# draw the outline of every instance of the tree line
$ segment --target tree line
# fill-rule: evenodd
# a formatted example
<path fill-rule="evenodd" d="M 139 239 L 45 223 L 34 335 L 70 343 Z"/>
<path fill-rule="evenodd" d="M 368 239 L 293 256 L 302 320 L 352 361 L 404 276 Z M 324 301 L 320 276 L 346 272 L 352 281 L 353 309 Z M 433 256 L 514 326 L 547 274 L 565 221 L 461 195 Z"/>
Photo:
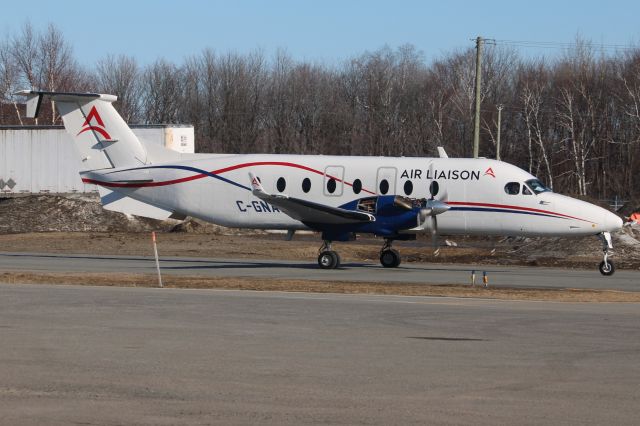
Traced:
<path fill-rule="evenodd" d="M 449 52 L 430 62 L 411 45 L 362 53 L 333 66 L 293 59 L 283 50 L 268 58 L 260 50 L 249 54 L 219 53 L 209 48 L 176 64 L 161 58 L 143 67 L 130 55 L 107 55 L 90 68 L 79 66 L 68 41 L 54 24 L 39 32 L 27 23 L 20 30 L 0 41 L 0 123 L 5 124 L 34 124 L 24 113 L 13 93 L 22 88 L 110 93 L 119 96 L 115 106 L 129 123 L 182 123 L 195 125 L 196 152 L 241 153 L 256 152 L 273 153 L 406 156 L 434 156 L 437 146 L 443 146 L 451 156 L 470 156 L 472 152 L 475 66 L 475 48 Z M 501 158 L 535 174 L 557 191 L 599 198 L 640 196 L 637 171 L 640 164 L 640 48 L 627 48 L 605 53 L 587 41 L 577 40 L 573 47 L 549 58 L 527 58 L 505 45 L 486 46 L 482 68 L 481 156 L 496 157 L 497 107 L 503 105 L 501 125 Z M 50 108 L 37 124 L 59 124 L 59 118 Z"/>

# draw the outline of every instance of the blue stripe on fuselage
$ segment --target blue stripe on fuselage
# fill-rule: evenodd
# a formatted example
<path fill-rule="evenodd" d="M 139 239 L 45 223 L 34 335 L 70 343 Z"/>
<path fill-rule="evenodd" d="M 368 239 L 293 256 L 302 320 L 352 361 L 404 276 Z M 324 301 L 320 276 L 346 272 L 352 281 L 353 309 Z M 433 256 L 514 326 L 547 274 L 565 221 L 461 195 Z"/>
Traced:
<path fill-rule="evenodd" d="M 555 218 L 562 219 L 569 219 L 563 217 L 541 213 L 532 212 L 526 211 L 512 210 L 492 208 L 474 207 L 451 207 L 448 211 L 465 211 L 488 212 L 510 213 L 519 214 L 534 215 L 539 216 Z"/>
<path fill-rule="evenodd" d="M 126 171 L 134 170 L 155 169 L 174 169 L 190 171 L 202 174 L 222 181 L 233 185 L 246 190 L 252 190 L 248 187 L 218 175 L 212 173 L 205 170 L 192 167 L 188 166 L 168 165 L 163 166 L 148 166 L 125 170 Z"/>

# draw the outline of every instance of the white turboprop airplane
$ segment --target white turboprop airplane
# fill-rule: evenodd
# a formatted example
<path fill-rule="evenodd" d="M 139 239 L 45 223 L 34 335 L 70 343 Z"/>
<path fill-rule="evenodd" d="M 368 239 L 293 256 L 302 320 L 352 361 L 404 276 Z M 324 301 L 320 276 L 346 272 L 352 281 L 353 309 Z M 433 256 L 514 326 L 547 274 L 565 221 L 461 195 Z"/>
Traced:
<path fill-rule="evenodd" d="M 384 237 L 385 243 L 380 253 L 380 262 L 385 267 L 397 267 L 400 263 L 400 254 L 391 247 L 393 240 L 413 240 L 418 233 L 430 233 L 437 247 L 437 233 L 474 235 L 547 236 L 567 237 L 597 235 L 602 238 L 604 258 L 599 267 L 601 274 L 612 275 L 615 268 L 608 256 L 612 247 L 610 232 L 622 228 L 622 219 L 599 206 L 551 192 L 534 176 L 508 163 L 487 159 L 448 158 L 441 147 L 439 158 L 245 154 L 183 154 L 141 142 L 133 133 L 112 105 L 117 97 L 103 94 L 26 91 L 17 93 L 27 97 L 27 116 L 36 117 L 44 97 L 53 100 L 81 158 L 83 182 L 98 185 L 103 206 L 108 209 L 155 219 L 194 217 L 228 227 L 289 230 L 291 235 L 297 230 L 321 231 L 323 242 L 318 259 L 321 268 L 331 269 L 340 266 L 340 257 L 331 247 L 332 241 L 352 240 L 358 232 Z"/>

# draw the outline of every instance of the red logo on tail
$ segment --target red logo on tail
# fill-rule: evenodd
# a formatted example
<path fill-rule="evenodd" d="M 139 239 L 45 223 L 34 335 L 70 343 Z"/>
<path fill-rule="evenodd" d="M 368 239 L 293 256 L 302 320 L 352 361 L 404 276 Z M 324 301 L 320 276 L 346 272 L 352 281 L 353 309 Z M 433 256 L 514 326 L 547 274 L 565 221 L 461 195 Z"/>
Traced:
<path fill-rule="evenodd" d="M 484 175 L 489 175 L 493 177 L 494 178 L 496 177 L 494 173 L 494 172 L 491 167 L 489 168 L 485 171 Z"/>
<path fill-rule="evenodd" d="M 77 136 L 89 130 L 95 131 L 101 135 L 106 139 L 112 139 L 108 132 L 103 128 L 105 127 L 104 123 L 96 109 L 95 105 L 94 105 L 87 116 L 85 121 L 82 126 L 82 129 L 78 132 Z M 96 125 L 92 125 L 91 121 L 95 119 Z"/>

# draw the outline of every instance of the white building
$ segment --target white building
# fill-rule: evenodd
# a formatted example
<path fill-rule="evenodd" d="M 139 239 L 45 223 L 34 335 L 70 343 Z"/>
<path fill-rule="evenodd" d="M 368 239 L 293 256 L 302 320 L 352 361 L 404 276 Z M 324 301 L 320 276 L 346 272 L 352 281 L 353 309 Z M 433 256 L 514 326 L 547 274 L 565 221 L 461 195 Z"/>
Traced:
<path fill-rule="evenodd" d="M 97 191 L 94 185 L 84 185 L 79 176 L 80 162 L 71 138 L 62 126 L 0 126 L 0 196 L 8 196 L 37 193 L 77 193 Z M 144 144 L 156 144 L 183 153 L 194 153 L 194 128 L 190 125 L 131 125 L 132 130 Z"/>

